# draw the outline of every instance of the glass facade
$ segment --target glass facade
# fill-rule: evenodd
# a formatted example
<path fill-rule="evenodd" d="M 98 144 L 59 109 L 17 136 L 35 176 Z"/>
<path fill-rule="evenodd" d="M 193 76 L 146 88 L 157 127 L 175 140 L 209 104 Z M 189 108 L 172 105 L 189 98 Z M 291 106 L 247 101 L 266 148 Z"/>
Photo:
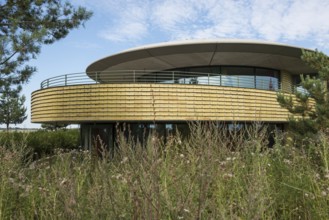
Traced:
<path fill-rule="evenodd" d="M 96 152 L 94 153 L 100 156 L 101 156 L 108 153 L 113 153 L 114 145 L 114 129 L 113 124 L 82 124 L 80 128 L 82 130 L 80 131 L 81 137 L 81 144 L 83 148 Z"/>
<path fill-rule="evenodd" d="M 123 137 L 128 141 L 141 144 L 142 146 L 146 145 L 147 141 L 151 134 L 156 134 L 157 138 L 163 143 L 165 143 L 172 137 L 178 134 L 184 141 L 191 133 L 190 125 L 187 123 L 172 123 L 170 122 L 153 124 L 155 123 L 139 122 L 141 123 L 119 123 L 97 124 L 81 124 L 82 146 L 100 156 L 109 153 L 113 156 L 114 149 L 117 145 L 119 137 Z M 233 140 L 236 135 L 247 135 L 251 132 L 245 132 L 249 129 L 254 129 L 255 125 L 248 123 L 218 122 L 209 122 L 214 126 L 215 124 L 219 132 L 229 138 L 232 137 L 232 148 L 236 147 Z M 264 124 L 259 127 L 266 126 L 268 134 L 268 144 L 270 148 L 274 143 L 274 131 L 283 130 L 283 124 Z M 202 121 L 200 125 L 208 123 Z"/>
<path fill-rule="evenodd" d="M 169 83 L 184 84 L 192 84 L 207 85 L 226 86 L 233 87 L 250 88 L 266 90 L 278 90 L 280 83 L 280 72 L 277 70 L 265 68 L 257 67 L 233 66 L 208 66 L 204 67 L 187 67 L 175 69 L 168 70 L 171 75 L 167 76 L 160 72 L 159 73 L 155 72 L 144 75 L 137 81 L 142 82 Z"/>
<path fill-rule="evenodd" d="M 119 136 L 117 135 L 123 134 L 124 138 L 135 143 L 145 144 L 150 134 L 155 133 L 159 139 L 165 143 L 169 137 L 178 133 L 179 133 L 182 138 L 186 138 L 190 132 L 189 133 L 189 128 L 187 123 L 145 123 L 141 122 L 139 123 L 119 123 L 97 124 L 81 124 L 81 134 L 82 146 L 86 149 L 91 150 L 95 150 L 99 154 L 105 151 L 110 151 L 111 153 L 116 145 L 117 140 Z"/>

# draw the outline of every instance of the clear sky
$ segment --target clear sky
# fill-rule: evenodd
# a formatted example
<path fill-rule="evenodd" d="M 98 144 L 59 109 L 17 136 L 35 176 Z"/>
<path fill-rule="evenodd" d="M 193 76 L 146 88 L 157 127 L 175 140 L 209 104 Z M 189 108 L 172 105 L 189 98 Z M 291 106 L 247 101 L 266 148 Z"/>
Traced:
<path fill-rule="evenodd" d="M 30 100 L 32 92 L 39 89 L 41 81 L 50 77 L 71 73 L 84 72 L 87 66 L 94 61 L 129 48 L 140 46 L 147 44 L 178 40 L 193 39 L 255 39 L 275 42 L 319 50 L 329 54 L 329 0 L 194 0 L 71 0 L 72 4 L 83 6 L 94 12 L 93 17 L 86 23 L 85 27 L 71 32 L 68 37 L 51 45 L 42 47 L 41 54 L 29 64 L 36 66 L 38 70 L 24 87 L 23 93 L 26 97 L 26 105 L 28 109 L 28 118 L 23 124 L 16 126 L 24 128 L 40 127 L 40 125 L 30 123 Z"/>

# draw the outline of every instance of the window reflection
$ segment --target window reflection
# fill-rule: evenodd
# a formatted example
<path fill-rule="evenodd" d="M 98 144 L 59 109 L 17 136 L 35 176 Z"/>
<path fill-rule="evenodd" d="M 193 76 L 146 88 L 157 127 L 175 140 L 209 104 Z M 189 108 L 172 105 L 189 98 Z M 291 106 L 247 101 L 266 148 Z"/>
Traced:
<path fill-rule="evenodd" d="M 293 84 L 294 88 L 295 91 L 305 94 L 309 92 L 305 89 L 305 88 L 301 86 L 301 76 L 305 77 L 304 78 L 308 77 L 308 76 L 312 78 L 316 78 L 317 76 L 318 75 L 314 73 L 312 74 L 296 75 L 293 76 L 292 79 Z"/>
<path fill-rule="evenodd" d="M 115 147 L 119 147 L 118 144 L 119 139 L 116 139 L 122 134 L 127 141 L 133 141 L 133 145 L 137 143 L 141 144 L 142 146 L 146 146 L 148 139 L 151 134 L 156 134 L 156 137 L 163 143 L 165 143 L 177 134 L 183 140 L 189 137 L 191 131 L 188 123 L 178 122 L 174 123 L 170 122 L 156 123 L 141 122 L 139 123 L 126 123 L 94 124 L 81 124 L 82 146 L 85 148 L 95 153 L 102 158 L 106 154 L 110 153 L 113 157 Z M 232 137 L 232 150 L 235 146 L 234 138 L 238 135 L 244 135 L 247 139 L 250 133 L 248 129 L 254 129 L 255 124 L 236 122 L 218 122 L 217 124 L 218 132 L 224 132 L 228 138 Z M 266 128 L 269 140 L 269 146 L 273 146 L 273 136 L 277 130 L 283 130 L 282 124 L 263 124 L 258 128 Z"/>
<path fill-rule="evenodd" d="M 210 67 L 192 67 L 175 69 L 169 71 L 177 71 L 175 74 L 175 79 L 173 80 L 164 81 L 165 83 L 188 84 L 213 85 L 222 86 L 238 87 L 245 88 L 253 88 L 265 90 L 273 90 L 275 91 L 279 89 L 279 71 L 271 69 L 254 67 L 225 66 L 214 66 Z"/>

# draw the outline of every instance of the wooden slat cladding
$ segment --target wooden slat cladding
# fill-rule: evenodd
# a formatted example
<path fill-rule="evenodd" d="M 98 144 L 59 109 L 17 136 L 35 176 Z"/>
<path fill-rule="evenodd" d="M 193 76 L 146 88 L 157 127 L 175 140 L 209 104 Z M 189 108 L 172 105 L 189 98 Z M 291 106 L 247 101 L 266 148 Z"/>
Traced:
<path fill-rule="evenodd" d="M 96 84 L 92 85 L 86 85 L 59 87 L 49 88 L 33 92 L 32 97 L 32 122 L 38 123 L 45 122 L 70 122 L 68 123 L 119 121 L 176 121 L 199 120 L 238 121 L 253 121 L 276 122 L 283 122 L 287 121 L 288 114 L 287 110 L 281 108 L 276 100 L 276 91 L 271 91 L 242 88 L 195 85 L 169 84 Z"/>
<path fill-rule="evenodd" d="M 282 71 L 281 74 L 281 90 L 284 92 L 291 93 L 293 90 L 292 81 L 292 77 L 290 73 Z"/>

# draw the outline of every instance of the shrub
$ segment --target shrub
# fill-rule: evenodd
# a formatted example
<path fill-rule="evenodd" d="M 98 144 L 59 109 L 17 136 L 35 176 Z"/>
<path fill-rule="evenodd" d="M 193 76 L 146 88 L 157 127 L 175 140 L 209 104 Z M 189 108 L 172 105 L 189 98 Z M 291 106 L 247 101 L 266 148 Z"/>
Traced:
<path fill-rule="evenodd" d="M 55 149 L 60 148 L 66 150 L 77 149 L 80 145 L 80 141 L 79 130 L 75 129 L 66 130 L 48 131 L 42 130 L 31 132 L 0 132 L 0 146 L 10 147 L 11 146 L 21 145 L 22 140 L 26 146 L 31 150 L 31 152 L 40 157 L 40 155 L 46 155 L 53 154 Z"/>

